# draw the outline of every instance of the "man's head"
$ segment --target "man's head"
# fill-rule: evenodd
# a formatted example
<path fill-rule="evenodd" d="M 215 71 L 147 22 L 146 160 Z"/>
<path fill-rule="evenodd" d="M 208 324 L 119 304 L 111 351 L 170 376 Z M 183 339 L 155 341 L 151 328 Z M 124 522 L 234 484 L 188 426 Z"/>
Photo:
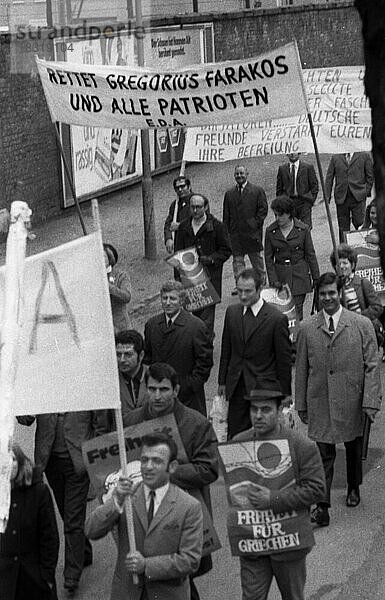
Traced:
<path fill-rule="evenodd" d="M 135 330 L 125 330 L 118 333 L 115 337 L 116 352 L 118 363 L 118 367 L 121 372 L 131 377 L 135 375 L 139 370 L 143 360 L 144 354 L 144 341 L 142 335 Z"/>
<path fill-rule="evenodd" d="M 243 166 L 241 165 L 237 165 L 234 172 L 234 177 L 237 184 L 238 185 L 244 185 L 247 181 L 248 177 L 248 173 L 247 169 Z"/>
<path fill-rule="evenodd" d="M 237 279 L 237 287 L 238 297 L 241 304 L 246 307 L 251 306 L 259 300 L 262 287 L 264 283 L 264 277 L 261 272 L 251 268 L 247 269 L 244 269 L 239 275 Z"/>
<path fill-rule="evenodd" d="M 299 161 L 300 153 L 298 152 L 296 153 L 289 153 L 287 156 L 289 160 L 291 163 L 295 163 L 298 159 Z"/>
<path fill-rule="evenodd" d="M 278 430 L 279 426 L 279 417 L 281 410 L 281 403 L 284 398 L 280 384 L 278 380 L 260 376 L 256 381 L 256 387 L 244 398 L 250 402 L 250 419 L 254 428 L 257 437 L 263 437 Z"/>
<path fill-rule="evenodd" d="M 160 292 L 162 308 L 167 318 L 171 318 L 175 316 L 183 307 L 185 299 L 185 294 L 183 286 L 180 282 L 173 280 L 167 280 L 162 286 Z"/>
<path fill-rule="evenodd" d="M 192 217 L 194 221 L 200 221 L 207 212 L 209 208 L 209 201 L 204 195 L 194 193 L 190 198 L 190 210 Z"/>
<path fill-rule="evenodd" d="M 165 485 L 169 482 L 171 476 L 175 471 L 178 465 L 177 458 L 177 447 L 175 441 L 166 434 L 162 432 L 154 432 L 153 434 L 147 435 L 142 437 L 141 462 L 141 472 L 144 482 L 150 489 L 154 490 Z"/>
<path fill-rule="evenodd" d="M 183 176 L 178 176 L 180 177 L 175 178 L 173 182 L 173 186 L 178 198 L 183 198 L 188 197 L 191 193 L 191 183 L 189 179 Z"/>
<path fill-rule="evenodd" d="M 318 287 L 319 305 L 321 309 L 325 310 L 326 313 L 331 316 L 339 310 L 340 306 L 340 294 L 342 287 L 342 280 L 335 272 L 326 272 L 320 276 L 318 283 Z"/>
<path fill-rule="evenodd" d="M 177 374 L 173 367 L 165 363 L 153 363 L 148 369 L 145 375 L 145 381 L 147 388 L 147 400 L 150 413 L 155 417 L 172 412 L 180 388 Z"/>

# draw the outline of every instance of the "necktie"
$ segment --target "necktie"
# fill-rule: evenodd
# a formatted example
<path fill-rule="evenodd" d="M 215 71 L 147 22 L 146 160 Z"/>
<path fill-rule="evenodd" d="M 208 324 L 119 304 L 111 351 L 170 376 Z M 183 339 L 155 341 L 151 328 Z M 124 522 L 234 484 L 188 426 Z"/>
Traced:
<path fill-rule="evenodd" d="M 295 165 L 293 164 L 291 165 L 290 178 L 290 196 L 294 196 L 295 194 Z"/>
<path fill-rule="evenodd" d="M 251 332 L 253 328 L 255 318 L 253 313 L 251 307 L 249 306 L 243 316 L 242 322 L 243 326 L 243 330 L 244 340 L 246 340 Z"/>
<path fill-rule="evenodd" d="M 169 318 L 167 324 L 168 328 L 170 328 L 172 326 L 173 322 L 171 318 Z"/>
<path fill-rule="evenodd" d="M 155 490 L 150 490 L 149 495 L 150 500 L 147 514 L 148 520 L 148 524 L 149 526 L 154 516 L 155 493 Z"/>
<path fill-rule="evenodd" d="M 238 190 L 241 195 L 242 193 L 242 189 L 243 191 L 242 185 L 238 185 Z"/>
<path fill-rule="evenodd" d="M 346 153 L 346 159 L 349 165 L 351 159 L 351 155 L 350 153 Z"/>
<path fill-rule="evenodd" d="M 330 315 L 329 320 L 329 328 L 328 328 L 330 333 L 334 334 L 335 333 L 334 322 L 332 317 Z"/>

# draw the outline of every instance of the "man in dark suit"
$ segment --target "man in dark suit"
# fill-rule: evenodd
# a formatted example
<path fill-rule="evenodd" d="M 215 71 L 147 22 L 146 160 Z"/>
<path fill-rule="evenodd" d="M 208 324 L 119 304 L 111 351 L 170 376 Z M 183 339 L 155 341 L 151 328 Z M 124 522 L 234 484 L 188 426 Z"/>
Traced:
<path fill-rule="evenodd" d="M 112 586 L 111 598 L 118 600 L 190 600 L 189 576 L 197 570 L 202 553 L 203 531 L 203 517 L 200 503 L 178 487 L 170 482 L 170 478 L 178 468 L 176 443 L 164 433 L 156 433 L 144 437 L 141 453 L 141 472 L 143 480 L 137 488 L 130 478 L 120 478 L 112 496 L 102 505 L 95 509 L 88 519 L 86 526 L 87 534 L 93 539 L 99 539 L 107 534 L 114 526 L 118 524 L 118 556 Z M 123 508 L 125 499 L 129 494 L 132 498 L 132 507 L 136 546 L 135 552 L 129 546 L 126 521 Z M 133 582 L 133 573 L 139 577 L 139 586 Z"/>
<path fill-rule="evenodd" d="M 164 241 L 168 255 L 174 252 L 176 238 L 181 222 L 190 217 L 190 207 L 189 200 L 192 194 L 190 181 L 191 180 L 182 175 L 174 179 L 173 184 L 177 197 L 171 204 L 164 225 Z"/>
<path fill-rule="evenodd" d="M 291 396 L 291 349 L 287 317 L 275 308 L 265 303 L 260 297 L 264 276 L 260 271 L 246 269 L 238 276 L 237 285 L 239 304 L 229 306 L 226 312 L 223 331 L 218 381 L 218 395 L 225 395 L 229 403 L 228 420 L 228 435 L 230 439 L 238 433 L 247 429 L 251 426 L 249 414 L 249 404 L 244 398 L 254 388 L 256 379 L 262 375 L 278 379 L 284 396 Z"/>
<path fill-rule="evenodd" d="M 155 362 L 165 362 L 171 365 L 177 372 L 180 378 L 180 389 L 179 398 L 186 405 L 197 410 L 206 416 L 206 405 L 204 387 L 204 383 L 208 380 L 213 363 L 213 346 L 207 327 L 201 319 L 192 315 L 183 309 L 184 292 L 182 284 L 173 280 L 164 283 L 161 289 L 161 298 L 163 313 L 150 318 L 145 325 L 144 336 L 145 340 L 144 359 L 145 364 L 151 364 Z"/>
<path fill-rule="evenodd" d="M 194 193 L 190 198 L 191 217 L 182 223 L 179 229 L 175 247 L 176 251 L 195 246 L 201 264 L 205 267 L 212 284 L 221 299 L 222 290 L 222 277 L 223 265 L 231 255 L 231 246 L 227 230 L 224 224 L 209 213 L 209 200 L 201 194 Z M 208 306 L 193 313 L 204 321 L 212 337 L 214 338 L 215 304 Z"/>
<path fill-rule="evenodd" d="M 335 182 L 334 191 L 334 198 L 336 203 L 340 242 L 344 242 L 344 231 L 350 231 L 351 221 L 356 230 L 363 224 L 365 215 L 366 202 L 366 198 L 370 196 L 374 178 L 373 173 L 373 164 L 371 156 L 369 152 L 356 152 L 352 154 L 350 153 L 333 155 L 330 160 L 325 181 L 326 200 L 330 202 L 333 184 Z"/>
<path fill-rule="evenodd" d="M 293 199 L 295 210 L 294 216 L 312 228 L 312 208 L 315 202 L 319 189 L 317 177 L 313 165 L 299 160 L 300 153 L 291 153 L 287 155 L 289 162 L 279 166 L 277 175 L 276 196 L 286 195 Z"/>
<path fill-rule="evenodd" d="M 230 235 L 233 258 L 233 271 L 236 282 L 238 275 L 245 267 L 244 256 L 248 255 L 253 268 L 263 271 L 264 267 L 262 255 L 262 229 L 268 210 L 266 195 L 262 187 L 251 184 L 248 180 L 248 172 L 244 166 L 239 165 L 235 169 L 234 176 L 237 185 L 225 193 L 223 211 L 223 221 Z M 236 288 L 231 294 L 236 295 Z"/>

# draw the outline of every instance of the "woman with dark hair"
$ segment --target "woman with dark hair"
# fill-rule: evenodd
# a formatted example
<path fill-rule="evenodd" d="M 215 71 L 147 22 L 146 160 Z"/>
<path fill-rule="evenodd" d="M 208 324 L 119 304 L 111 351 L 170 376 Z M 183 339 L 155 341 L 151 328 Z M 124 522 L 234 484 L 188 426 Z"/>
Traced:
<path fill-rule="evenodd" d="M 57 600 L 55 576 L 59 547 L 59 540 L 53 503 L 49 489 L 42 481 L 41 473 L 33 467 L 32 463 L 17 444 L 12 445 L 13 463 L 11 477 L 11 500 L 9 517 L 5 533 L 0 534 L 0 581 L 1 597 L 10 600 Z"/>
<path fill-rule="evenodd" d="M 298 321 L 303 319 L 303 306 L 306 294 L 312 290 L 319 277 L 319 267 L 315 253 L 310 230 L 308 226 L 294 217 L 294 203 L 288 196 L 279 196 L 273 200 L 271 206 L 276 219 L 266 230 L 264 248 L 266 269 L 270 285 L 278 288 L 285 284 L 289 285 L 295 304 Z"/>
<path fill-rule="evenodd" d="M 379 237 L 377 229 L 378 225 L 377 216 L 377 207 L 376 198 L 369 203 L 366 209 L 364 223 L 361 229 L 369 229 L 370 231 L 368 235 L 366 236 L 365 241 L 372 244 L 377 245 L 379 244 Z"/>
<path fill-rule="evenodd" d="M 116 248 L 110 244 L 103 244 L 105 260 L 105 264 L 107 272 L 114 330 L 115 334 L 123 330 L 127 330 L 132 328 L 131 320 L 129 316 L 127 306 L 131 299 L 131 283 L 128 274 L 124 271 L 119 269 L 116 265 L 118 261 L 118 254 Z"/>
<path fill-rule="evenodd" d="M 337 249 L 339 260 L 339 265 L 343 281 L 342 296 L 342 305 L 349 310 L 360 313 L 372 320 L 377 319 L 381 316 L 383 309 L 379 298 L 371 282 L 366 278 L 362 278 L 355 273 L 358 255 L 356 249 L 346 244 L 340 244 Z M 336 258 L 333 252 L 329 258 L 335 271 L 336 269 Z"/>

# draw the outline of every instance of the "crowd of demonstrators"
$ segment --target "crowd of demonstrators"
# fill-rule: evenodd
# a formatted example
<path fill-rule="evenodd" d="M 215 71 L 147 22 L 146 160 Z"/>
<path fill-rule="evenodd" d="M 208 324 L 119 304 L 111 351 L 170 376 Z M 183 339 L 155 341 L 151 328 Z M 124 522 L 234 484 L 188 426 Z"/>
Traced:
<path fill-rule="evenodd" d="M 266 230 L 265 237 L 265 258 L 266 270 L 269 282 L 272 287 L 280 288 L 284 284 L 289 285 L 296 308 L 297 318 L 300 322 L 303 318 L 303 307 L 306 296 L 317 284 L 319 276 L 319 267 L 314 248 L 310 230 L 305 224 L 294 216 L 296 211 L 292 200 L 284 196 L 279 196 L 273 200 L 271 207 L 276 219 Z"/>
<path fill-rule="evenodd" d="M 325 180 L 325 186 L 326 200 L 330 202 L 334 182 L 334 196 L 337 212 L 337 216 L 340 242 L 344 242 L 344 233 L 350 230 L 352 223 L 356 230 L 363 225 L 366 207 L 366 198 L 370 197 L 374 179 L 373 170 L 373 162 L 369 152 L 353 152 L 355 153 L 336 154 L 331 157 Z"/>
<path fill-rule="evenodd" d="M 268 212 L 267 198 L 263 187 L 248 182 L 248 171 L 244 166 L 239 165 L 235 168 L 234 177 L 237 185 L 225 193 L 223 205 L 223 222 L 229 232 L 232 250 L 235 285 L 239 274 L 245 267 L 245 255 L 248 256 L 253 268 L 260 271 L 264 270 L 262 251 L 263 224 Z M 237 295 L 236 286 L 232 295 Z"/>
<path fill-rule="evenodd" d="M 289 161 L 283 165 L 279 166 L 276 185 L 276 197 L 284 195 L 292 199 L 294 209 L 293 216 L 307 225 L 312 229 L 312 208 L 316 200 L 318 194 L 319 188 L 317 177 L 315 171 L 314 166 L 300 159 L 300 153 L 291 153 L 287 155 Z"/>
<path fill-rule="evenodd" d="M 226 308 L 219 359 L 218 392 L 228 403 L 228 439 L 235 443 L 280 439 L 288 440 L 294 476 L 292 487 L 274 490 L 249 483 L 246 494 L 253 509 L 267 515 L 296 511 L 307 536 L 307 544 L 299 550 L 239 558 L 243 600 L 266 600 L 274 576 L 284 600 L 304 600 L 307 555 L 315 541 L 309 525 L 329 526 L 330 493 L 337 443 L 345 442 L 348 508 L 360 503 L 362 434 L 364 419 L 373 420 L 380 406 L 381 395 L 375 327 L 383 309 L 372 284 L 356 275 L 357 254 L 346 244 L 338 248 L 340 278 L 334 272 L 320 275 L 311 235 L 311 209 L 319 189 L 313 168 L 293 153 L 277 173 L 277 194 L 271 205 L 276 219 L 266 230 L 264 256 L 269 284 L 277 288 L 288 283 L 294 298 L 299 326 L 295 372 L 295 406 L 302 421 L 308 425 L 307 436 L 287 429 L 282 420 L 282 407 L 292 400 L 292 354 L 287 317 L 260 297 L 266 281 L 262 252 L 263 224 L 268 211 L 265 190 L 248 182 L 248 171 L 240 165 L 235 168 L 236 187 L 225 192 L 223 224 L 211 214 L 206 196 L 192 192 L 190 180 L 182 175 L 173 180 L 177 199 L 172 203 L 163 229 L 167 254 L 193 246 L 221 298 L 223 265 L 232 253 L 238 300 Z M 143 334 L 131 328 L 127 308 L 131 295 L 128 275 L 117 269 L 118 254 L 111 244 L 104 244 L 114 326 L 123 425 L 128 428 L 169 414 L 174 416 L 186 457 L 177 457 L 176 445 L 164 432 L 144 437 L 141 449 L 141 474 L 144 481 L 137 486 L 130 477 L 121 477 L 104 504 L 95 509 L 85 522 L 89 479 L 82 460 L 81 445 L 92 437 L 116 430 L 114 410 L 107 410 L 18 417 L 20 424 L 35 425 L 35 468 L 15 445 L 10 521 L 5 535 L 0 535 L 0 572 L 10 591 L 10 600 L 29 598 L 56 600 L 55 572 L 59 540 L 50 496 L 40 476 L 44 471 L 64 524 L 64 587 L 68 596 L 76 596 L 83 568 L 92 563 L 92 547 L 88 539 L 100 539 L 116 527 L 118 552 L 110 600 L 200 600 L 194 579 L 213 569 L 211 555 L 202 556 L 202 508 L 212 515 L 210 487 L 218 478 L 219 461 L 216 435 L 206 415 L 205 385 L 212 370 L 215 307 L 192 314 L 185 309 L 185 293 L 181 282 L 174 279 L 165 282 L 160 289 L 162 312 L 146 321 Z M 362 167 L 366 178 L 365 195 L 371 186 L 367 158 L 358 153 L 348 162 L 345 156 L 337 157 L 329 171 L 329 189 L 335 178 L 340 231 L 347 227 L 341 217 L 351 212 L 355 227 L 362 197 L 350 180 L 342 200 L 340 158 L 350 178 Z M 137 551 L 129 549 L 124 502 L 129 495 L 132 502 Z M 304 297 L 316 286 L 319 299 L 319 313 L 303 321 Z M 368 206 L 368 229 L 376 230 L 375 204 Z M 13 531 L 19 527 L 26 533 L 15 541 Z M 245 268 L 244 256 L 248 255 L 253 268 Z M 35 554 L 35 562 L 23 559 L 30 552 Z M 25 522 L 25 505 L 29 503 L 30 517 Z M 13 555 L 21 557 L 16 566 L 10 561 Z M 134 585 L 133 575 L 139 576 L 139 585 Z"/>

